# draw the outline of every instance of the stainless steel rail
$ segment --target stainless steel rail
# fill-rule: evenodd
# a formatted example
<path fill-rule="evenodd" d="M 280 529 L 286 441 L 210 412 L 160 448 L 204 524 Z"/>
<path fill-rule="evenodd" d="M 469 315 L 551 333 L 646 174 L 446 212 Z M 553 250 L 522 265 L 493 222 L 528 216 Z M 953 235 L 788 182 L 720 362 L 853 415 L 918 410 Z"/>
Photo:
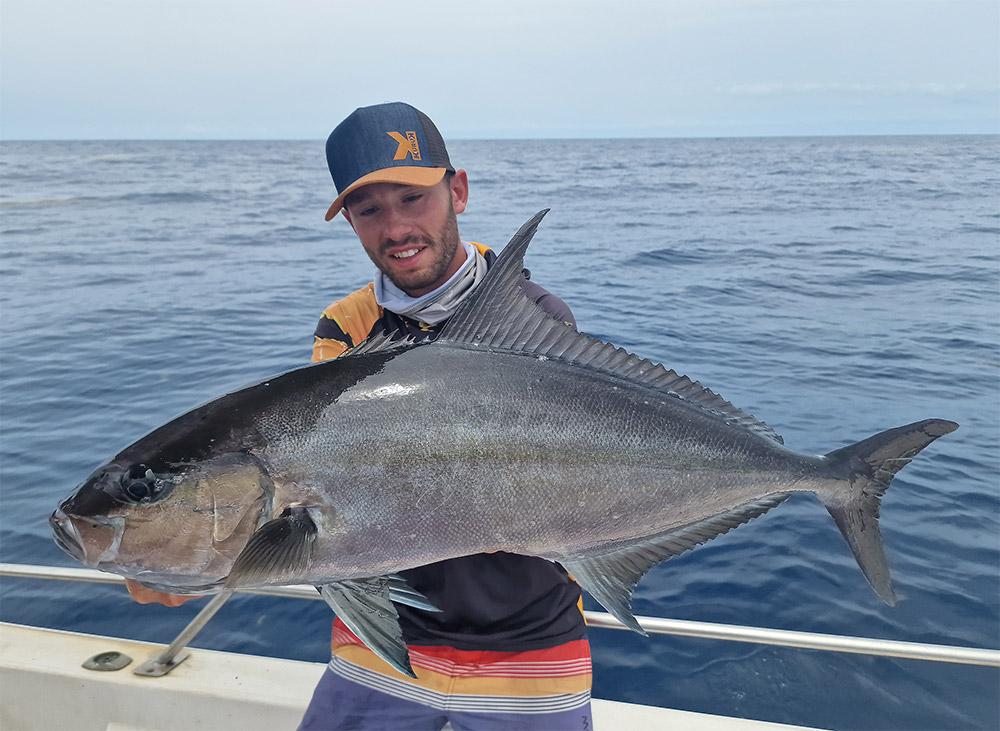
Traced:
<path fill-rule="evenodd" d="M 834 635 L 651 617 L 637 617 L 641 626 L 649 633 L 722 640 L 879 656 L 995 667 L 1000 667 L 1000 650 L 974 648 Z M 66 580 L 114 584 L 124 584 L 122 577 L 95 570 L 0 563 L 0 577 Z M 239 590 L 245 593 L 314 600 L 322 600 L 317 591 L 311 585 Z M 585 615 L 588 626 L 622 630 L 628 629 L 608 613 L 587 611 Z M 193 625 L 206 613 L 207 607 L 189 626 Z M 212 603 L 215 610 L 223 603 L 216 600 Z"/>
<path fill-rule="evenodd" d="M 164 650 L 133 670 L 134 674 L 152 677 L 159 677 L 169 673 L 189 656 L 186 647 L 234 593 L 232 590 L 225 590 L 211 597 L 208 603 L 198 614 Z"/>

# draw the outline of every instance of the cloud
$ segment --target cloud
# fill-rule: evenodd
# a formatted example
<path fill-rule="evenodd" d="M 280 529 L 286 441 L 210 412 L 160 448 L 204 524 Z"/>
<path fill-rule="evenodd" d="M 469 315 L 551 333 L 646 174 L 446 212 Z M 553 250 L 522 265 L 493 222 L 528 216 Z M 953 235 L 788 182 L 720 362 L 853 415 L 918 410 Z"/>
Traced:
<path fill-rule="evenodd" d="M 936 96 L 960 96 L 967 95 L 1000 94 L 1000 85 L 982 85 L 963 83 L 946 83 L 932 82 L 910 83 L 867 83 L 845 82 L 761 82 L 733 85 L 723 90 L 730 94 L 740 96 L 765 96 L 819 94 L 874 94 L 881 95 L 902 94 Z"/>

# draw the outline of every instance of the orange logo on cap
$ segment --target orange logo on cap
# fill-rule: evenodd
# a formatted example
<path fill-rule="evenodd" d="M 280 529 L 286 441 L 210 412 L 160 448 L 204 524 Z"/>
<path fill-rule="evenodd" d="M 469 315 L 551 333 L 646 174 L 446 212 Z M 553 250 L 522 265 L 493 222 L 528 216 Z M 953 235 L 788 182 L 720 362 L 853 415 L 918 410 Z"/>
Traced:
<path fill-rule="evenodd" d="M 405 135 L 394 131 L 390 131 L 385 133 L 398 143 L 398 146 L 393 157 L 393 161 L 404 160 L 408 154 L 414 161 L 421 161 L 421 156 L 418 141 L 415 131 L 407 131 Z"/>

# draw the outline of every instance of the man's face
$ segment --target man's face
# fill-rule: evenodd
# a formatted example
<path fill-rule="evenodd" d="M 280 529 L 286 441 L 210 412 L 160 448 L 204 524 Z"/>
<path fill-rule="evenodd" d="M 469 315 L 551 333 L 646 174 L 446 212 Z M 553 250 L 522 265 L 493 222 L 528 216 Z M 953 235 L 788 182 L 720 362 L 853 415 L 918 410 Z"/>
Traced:
<path fill-rule="evenodd" d="M 465 171 L 460 170 L 435 186 L 423 187 L 384 183 L 371 184 L 354 191 L 347 199 L 344 211 L 372 262 L 400 288 L 412 296 L 420 296 L 443 284 L 462 264 L 466 255 L 460 244 L 456 215 L 464 211 L 468 189 Z"/>

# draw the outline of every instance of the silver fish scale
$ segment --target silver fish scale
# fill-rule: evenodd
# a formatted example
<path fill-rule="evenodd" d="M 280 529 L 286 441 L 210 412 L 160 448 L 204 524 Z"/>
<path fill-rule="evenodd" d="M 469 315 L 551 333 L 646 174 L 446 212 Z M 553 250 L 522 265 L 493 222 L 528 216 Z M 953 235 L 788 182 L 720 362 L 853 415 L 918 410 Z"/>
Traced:
<path fill-rule="evenodd" d="M 258 425 L 267 445 L 261 454 L 279 491 L 279 502 L 294 502 L 319 508 L 324 515 L 317 546 L 316 576 L 362 576 L 398 570 L 471 553 L 502 550 L 556 558 L 638 538 L 701 519 L 796 485 L 811 475 L 821 481 L 822 461 L 798 455 L 770 440 L 729 424 L 673 397 L 587 368 L 531 356 L 432 344 L 405 351 L 331 402 L 309 430 L 288 433 L 288 414 L 266 413 Z"/>

